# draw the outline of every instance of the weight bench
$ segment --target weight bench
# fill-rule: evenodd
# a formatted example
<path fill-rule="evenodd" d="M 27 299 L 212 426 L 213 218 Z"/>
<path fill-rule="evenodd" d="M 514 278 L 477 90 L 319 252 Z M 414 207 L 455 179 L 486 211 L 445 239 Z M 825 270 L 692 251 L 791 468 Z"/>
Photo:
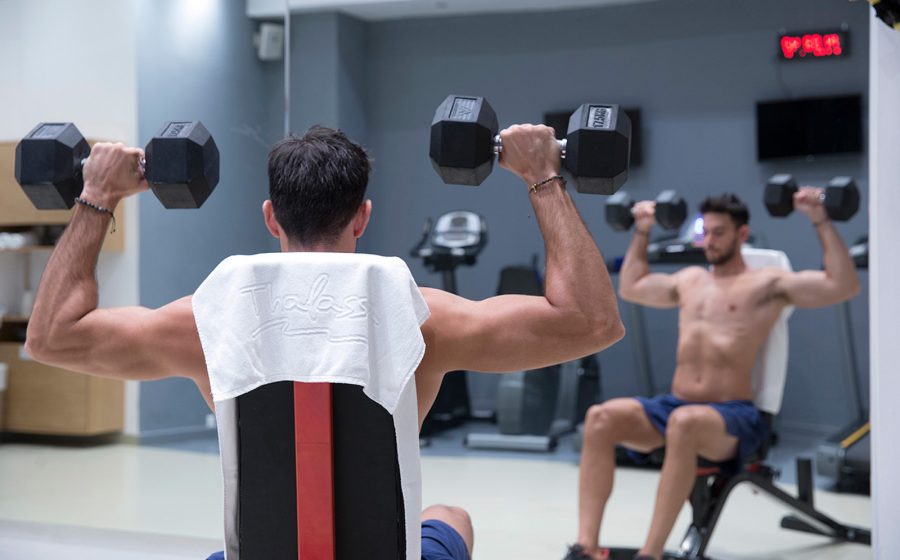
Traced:
<path fill-rule="evenodd" d="M 214 396 L 224 481 L 225 560 L 419 560 L 421 555 L 421 500 L 417 406 L 414 373 L 425 350 L 419 326 L 427 317 L 427 308 L 403 261 L 365 255 L 274 254 L 227 258 L 195 292 L 193 305 Z M 341 286 L 328 283 L 328 277 L 342 278 Z M 374 332 L 392 329 L 401 336 Z"/>
<path fill-rule="evenodd" d="M 766 441 L 755 455 L 745 462 L 740 472 L 734 474 L 726 473 L 718 466 L 702 459 L 698 460 L 697 477 L 688 501 L 693 511 L 692 521 L 676 552 L 666 552 L 665 558 L 694 559 L 706 559 L 705 553 L 728 497 L 733 489 L 740 484 L 747 482 L 795 511 L 781 519 L 780 527 L 824 536 L 837 541 L 871 545 L 871 530 L 845 525 L 814 508 L 811 460 L 804 458 L 797 458 L 798 496 L 792 496 L 774 484 L 778 471 L 764 462 L 769 451 L 770 441 Z M 773 421 L 781 407 L 788 362 L 788 320 L 794 309 L 790 307 L 784 310 L 761 349 L 753 370 L 754 404 L 762 411 L 771 431 Z M 742 255 L 749 268 L 778 267 L 791 271 L 790 263 L 784 252 L 766 249 L 743 248 Z M 611 559 L 632 558 L 638 549 L 611 548 Z"/>

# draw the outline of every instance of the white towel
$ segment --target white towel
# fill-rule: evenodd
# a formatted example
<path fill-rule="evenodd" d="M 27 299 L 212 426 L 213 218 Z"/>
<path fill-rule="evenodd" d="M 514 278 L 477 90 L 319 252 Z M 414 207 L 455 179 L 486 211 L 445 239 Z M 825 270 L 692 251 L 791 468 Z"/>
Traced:
<path fill-rule="evenodd" d="M 347 383 L 362 386 L 366 394 L 393 415 L 402 392 L 424 355 L 425 347 L 420 327 L 429 315 L 428 308 L 405 263 L 400 258 L 338 253 L 275 253 L 225 258 L 193 295 L 193 309 L 208 369 L 213 399 L 217 401 L 233 398 L 268 382 L 289 381 Z"/>
<path fill-rule="evenodd" d="M 754 403 L 758 409 L 777 415 L 781 407 L 788 362 L 789 337 L 788 328 L 788 320 L 794 310 L 794 306 L 786 306 L 760 349 L 751 374 L 754 394 Z M 774 268 L 791 271 L 792 267 L 786 254 L 782 251 L 756 248 L 742 248 L 742 256 L 749 269 Z"/>

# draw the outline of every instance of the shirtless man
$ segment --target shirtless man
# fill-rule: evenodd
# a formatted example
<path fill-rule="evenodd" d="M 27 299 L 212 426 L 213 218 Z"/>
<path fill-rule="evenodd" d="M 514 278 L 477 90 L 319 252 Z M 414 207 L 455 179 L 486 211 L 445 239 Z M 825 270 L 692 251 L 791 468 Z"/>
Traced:
<path fill-rule="evenodd" d="M 693 486 L 698 456 L 713 462 L 737 462 L 756 451 L 768 433 L 765 423 L 752 402 L 751 371 L 756 355 L 785 306 L 824 307 L 856 296 L 860 284 L 847 250 L 819 200 L 821 189 L 802 187 L 794 197 L 795 208 L 810 217 L 823 248 L 825 269 L 790 272 L 775 268 L 748 270 L 740 251 L 749 233 L 747 208 L 734 194 L 707 198 L 699 207 L 703 217 L 703 250 L 712 269 L 692 266 L 672 274 L 650 273 L 647 257 L 650 230 L 655 221 L 654 201 L 642 201 L 633 207 L 637 227 L 620 272 L 620 296 L 627 301 L 658 308 L 679 307 L 679 341 L 671 394 L 650 398 L 617 398 L 592 407 L 587 413 L 580 471 L 579 504 L 579 528 L 577 544 L 571 546 L 565 560 L 598 560 L 609 555 L 598 543 L 602 514 L 613 485 L 616 443 L 643 454 L 664 446 L 666 450 L 649 534 L 636 559 L 660 559 L 670 531 Z"/>
<path fill-rule="evenodd" d="M 544 239 L 547 258 L 545 297 L 507 295 L 474 302 L 440 290 L 421 289 L 432 315 L 421 327 L 427 350 L 415 374 L 420 424 L 435 400 L 445 372 L 459 370 L 498 372 L 534 369 L 598 352 L 624 336 L 612 285 L 597 247 L 560 180 L 552 180 L 541 187 L 517 193 L 530 198 Z M 70 370 L 120 379 L 151 380 L 180 376 L 192 379 L 212 409 L 210 384 L 189 295 L 155 310 L 139 307 L 98 309 L 95 265 L 110 222 L 110 213 L 79 204 L 43 275 L 29 325 L 26 348 L 33 359 Z M 268 158 L 270 198 L 261 207 L 267 229 L 279 240 L 282 251 L 354 252 L 370 218 L 373 205 L 364 197 L 370 170 L 368 154 L 340 132 L 316 126 L 303 137 L 289 137 L 275 145 Z M 149 188 L 138 167 L 143 151 L 118 144 L 97 144 L 84 167 L 84 188 L 80 198 L 113 212 L 121 200 Z M 500 133 L 505 146 L 500 163 L 531 185 L 558 174 L 560 155 L 551 127 L 518 124 Z M 423 559 L 463 560 L 471 556 L 473 537 L 470 521 L 463 509 L 434 506 L 423 512 Z"/>

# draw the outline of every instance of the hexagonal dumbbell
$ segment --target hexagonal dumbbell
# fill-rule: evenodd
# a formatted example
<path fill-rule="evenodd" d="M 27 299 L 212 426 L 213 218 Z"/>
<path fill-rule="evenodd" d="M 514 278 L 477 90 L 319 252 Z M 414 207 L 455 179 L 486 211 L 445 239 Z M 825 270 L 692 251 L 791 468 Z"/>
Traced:
<path fill-rule="evenodd" d="M 430 131 L 430 156 L 433 166 L 444 183 L 478 186 L 491 173 L 495 157 L 502 152 L 498 121 L 494 110 L 484 97 L 449 95 L 436 110 Z M 570 117 L 566 139 L 559 141 L 563 166 L 572 174 L 578 192 L 594 194 L 613 194 L 627 181 L 630 150 L 631 124 L 626 114 L 615 104 L 583 104 Z"/>
<path fill-rule="evenodd" d="M 858 211 L 860 202 L 860 194 L 854 180 L 849 177 L 835 177 L 827 184 L 821 197 L 829 218 L 835 221 L 846 221 L 853 217 Z M 767 182 L 764 193 L 764 203 L 771 216 L 778 217 L 784 217 L 792 213 L 794 209 L 793 195 L 798 191 L 797 181 L 789 174 L 778 174 L 771 177 Z"/>
<path fill-rule="evenodd" d="M 145 149 L 146 161 L 142 163 L 144 174 L 153 192 L 166 208 L 199 208 L 213 191 L 219 180 L 219 152 L 213 139 L 201 122 L 169 122 L 150 140 Z M 39 209 L 70 209 L 83 189 L 83 167 L 90 153 L 90 146 L 73 123 L 40 123 L 16 147 L 15 172 L 16 179 L 34 206 Z"/>
<path fill-rule="evenodd" d="M 656 198 L 655 214 L 656 222 L 666 230 L 675 230 L 681 227 L 687 216 L 687 206 L 685 200 L 677 194 L 676 190 L 664 190 Z M 605 210 L 606 221 L 615 231 L 627 231 L 632 227 L 635 221 L 633 215 L 634 202 L 626 192 L 618 192 L 607 199 Z"/>

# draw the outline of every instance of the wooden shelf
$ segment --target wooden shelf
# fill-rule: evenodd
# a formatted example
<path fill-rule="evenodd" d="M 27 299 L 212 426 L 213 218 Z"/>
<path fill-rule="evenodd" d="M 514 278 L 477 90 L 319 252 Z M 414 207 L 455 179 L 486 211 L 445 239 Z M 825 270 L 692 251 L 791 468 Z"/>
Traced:
<path fill-rule="evenodd" d="M 0 342 L 0 362 L 7 363 L 9 368 L 3 427 L 5 431 L 27 434 L 89 436 L 121 432 L 124 425 L 124 383 L 120 380 L 108 379 L 81 374 L 42 364 L 32 360 L 22 353 L 22 343 Z"/>

